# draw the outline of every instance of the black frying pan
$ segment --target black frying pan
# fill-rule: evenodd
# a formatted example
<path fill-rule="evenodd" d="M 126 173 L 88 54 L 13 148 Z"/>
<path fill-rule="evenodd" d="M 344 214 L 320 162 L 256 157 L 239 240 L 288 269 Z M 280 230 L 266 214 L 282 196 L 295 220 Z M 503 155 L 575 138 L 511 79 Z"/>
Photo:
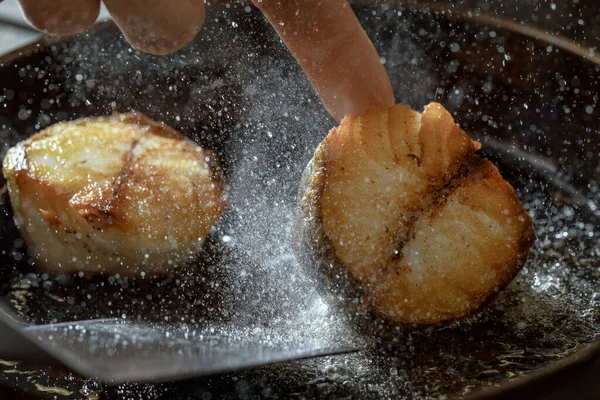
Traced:
<path fill-rule="evenodd" d="M 362 352 L 284 364 L 171 384 L 108 388 L 99 383 L 48 370 L 33 371 L 31 381 L 73 392 L 101 390 L 109 398 L 126 394 L 157 398 L 218 397 L 401 397 L 520 396 L 544 398 L 571 396 L 597 398 L 599 313 L 598 182 L 599 148 L 598 103 L 600 67 L 597 58 L 569 43 L 501 21 L 405 8 L 390 3 L 386 6 L 357 6 L 356 11 L 384 61 L 399 100 L 417 109 L 433 99 L 444 103 L 465 130 L 483 143 L 485 155 L 497 163 L 504 176 L 513 184 L 533 219 L 538 238 L 527 265 L 514 282 L 478 315 L 451 326 L 415 330 L 405 326 L 381 345 L 366 346 Z M 233 185 L 232 207 L 209 241 L 205 256 L 193 269 L 158 280 L 72 277 L 48 278 L 35 274 L 11 221 L 10 208 L 3 208 L 0 254 L 2 294 L 28 325 L 112 316 L 155 324 L 175 315 L 183 322 L 204 326 L 233 322 L 263 326 L 279 318 L 296 319 L 316 295 L 290 257 L 289 240 L 299 176 L 316 146 L 334 123 L 321 106 L 295 63 L 260 16 L 234 3 L 229 8 L 214 12 L 195 43 L 171 57 L 153 57 L 130 49 L 110 23 L 74 39 L 48 41 L 4 57 L 0 70 L 0 135 L 2 154 L 8 147 L 55 121 L 135 109 L 173 126 L 222 156 L 228 181 Z M 4 380 L 25 389 L 34 387 L 16 373 L 3 373 Z"/>

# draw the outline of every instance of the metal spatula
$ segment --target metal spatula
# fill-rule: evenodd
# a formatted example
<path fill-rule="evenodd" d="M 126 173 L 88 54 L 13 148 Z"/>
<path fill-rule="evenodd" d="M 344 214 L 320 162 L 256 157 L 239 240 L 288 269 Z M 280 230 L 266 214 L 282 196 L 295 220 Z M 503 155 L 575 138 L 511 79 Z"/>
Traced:
<path fill-rule="evenodd" d="M 169 381 L 318 356 L 354 351 L 350 343 L 332 343 L 309 334 L 303 335 L 297 332 L 266 328 L 248 329 L 239 329 L 229 326 L 192 327 L 187 325 L 156 325 L 144 323 L 126 322 L 116 319 L 98 319 L 46 325 L 25 326 L 5 307 L 0 304 L 0 358 L 33 361 L 52 364 L 61 364 L 85 376 L 113 383 Z"/>

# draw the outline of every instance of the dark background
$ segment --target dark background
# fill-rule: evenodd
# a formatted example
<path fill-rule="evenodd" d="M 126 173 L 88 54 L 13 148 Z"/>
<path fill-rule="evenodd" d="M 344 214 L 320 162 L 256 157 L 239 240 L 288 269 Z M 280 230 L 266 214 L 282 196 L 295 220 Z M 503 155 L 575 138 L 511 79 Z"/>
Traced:
<path fill-rule="evenodd" d="M 562 35 L 588 47 L 600 49 L 600 1 L 595 0 L 470 0 L 448 1 L 434 0 L 426 3 L 440 5 L 445 5 L 449 8 L 470 9 L 481 13 L 510 19 L 518 22 L 522 21 L 536 26 L 549 33 Z M 410 0 L 410 3 L 423 4 L 424 2 L 416 0 Z"/>

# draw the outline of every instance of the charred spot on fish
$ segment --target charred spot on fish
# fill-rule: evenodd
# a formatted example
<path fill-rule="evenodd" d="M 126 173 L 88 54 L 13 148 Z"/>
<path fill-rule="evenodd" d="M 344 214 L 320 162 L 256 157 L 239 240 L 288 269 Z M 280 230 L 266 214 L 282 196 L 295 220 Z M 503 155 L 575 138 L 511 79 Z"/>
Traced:
<path fill-rule="evenodd" d="M 418 167 L 421 167 L 422 165 L 422 161 L 420 157 L 414 154 L 407 154 L 407 157 L 414 159 L 416 162 Z"/>

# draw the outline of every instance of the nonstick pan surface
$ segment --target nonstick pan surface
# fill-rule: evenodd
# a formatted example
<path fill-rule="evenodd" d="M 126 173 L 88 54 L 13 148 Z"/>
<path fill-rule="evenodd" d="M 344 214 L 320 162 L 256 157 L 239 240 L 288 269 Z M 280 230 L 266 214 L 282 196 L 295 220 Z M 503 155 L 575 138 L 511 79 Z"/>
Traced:
<path fill-rule="evenodd" d="M 378 50 L 392 80 L 397 100 L 417 109 L 434 99 L 449 108 L 464 130 L 483 143 L 483 150 L 513 185 L 534 222 L 537 239 L 526 266 L 516 279 L 476 316 L 451 325 L 421 329 L 398 327 L 380 344 L 369 343 L 358 353 L 300 361 L 170 384 L 126 385 L 114 388 L 58 370 L 0 361 L 1 378 L 8 384 L 46 396 L 84 397 L 97 392 L 106 397 L 177 398 L 401 397 L 416 398 L 505 395 L 518 393 L 545 398 L 568 387 L 567 381 L 557 388 L 554 372 L 586 365 L 577 375 L 583 379 L 595 359 L 600 333 L 598 211 L 599 117 L 600 68 L 594 56 L 565 42 L 547 41 L 543 34 L 533 37 L 505 23 L 453 13 L 411 9 L 391 4 L 356 7 L 357 14 Z M 171 326 L 182 323 L 205 327 L 233 323 L 262 327 L 276 320 L 297 321 L 325 315 L 327 306 L 314 301 L 319 296 L 296 263 L 289 244 L 299 177 L 317 145 L 335 124 L 320 104 L 297 65 L 260 15 L 250 8 L 235 3 L 211 14 L 201 34 L 187 49 L 168 57 L 154 57 L 131 49 L 111 23 L 76 38 L 44 42 L 8 56 L 0 67 L 0 153 L 38 130 L 60 120 L 135 110 L 175 127 L 220 155 L 229 185 L 231 207 L 209 239 L 205 253 L 192 268 L 160 279 L 37 275 L 14 226 L 5 194 L 0 216 L 0 282 L 3 301 L 19 313 L 25 324 L 43 324 L 95 318 L 112 318 Z M 591 394 L 594 387 L 577 385 L 581 394 Z"/>

